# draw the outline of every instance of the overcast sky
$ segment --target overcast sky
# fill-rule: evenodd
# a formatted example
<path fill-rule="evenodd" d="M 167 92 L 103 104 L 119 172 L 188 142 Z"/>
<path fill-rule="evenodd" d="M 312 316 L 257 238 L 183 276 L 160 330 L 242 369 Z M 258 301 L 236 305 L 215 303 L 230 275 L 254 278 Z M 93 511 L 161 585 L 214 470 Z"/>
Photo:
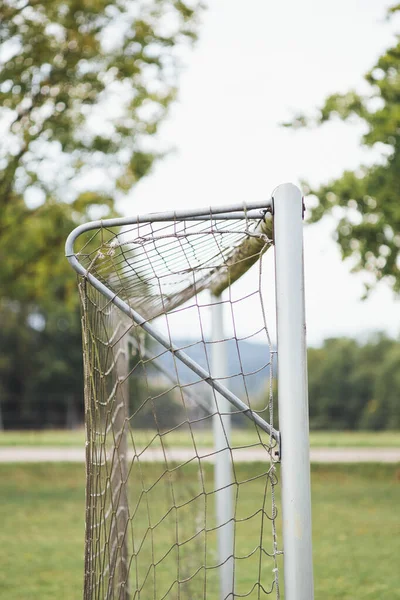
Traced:
<path fill-rule="evenodd" d="M 265 0 L 209 0 L 209 7 L 204 16 L 198 44 L 187 60 L 187 67 L 181 78 L 179 99 L 161 133 L 162 144 L 175 148 L 174 153 L 158 164 L 151 175 L 139 184 L 123 207 L 125 214 L 257 200 L 270 197 L 272 190 L 280 183 L 304 179 L 316 184 L 340 175 L 342 171 L 376 159 L 378 153 L 360 149 L 358 141 L 363 127 L 334 122 L 319 130 L 293 131 L 280 127 L 280 123 L 303 111 L 310 113 L 329 94 L 350 89 L 367 90 L 362 75 L 371 68 L 381 52 L 395 41 L 394 34 L 399 24 L 385 20 L 386 9 L 393 3 L 382 0 L 338 0 L 331 2 L 316 0 L 284 0 L 280 2 Z M 305 234 L 308 340 L 311 345 L 319 344 L 325 337 L 340 335 L 365 336 L 367 332 L 382 329 L 397 337 L 400 332 L 400 303 L 382 283 L 366 302 L 359 300 L 363 292 L 362 276 L 350 274 L 350 265 L 341 262 L 338 250 L 331 238 L 333 220 L 326 218 L 321 224 L 306 227 Z"/>

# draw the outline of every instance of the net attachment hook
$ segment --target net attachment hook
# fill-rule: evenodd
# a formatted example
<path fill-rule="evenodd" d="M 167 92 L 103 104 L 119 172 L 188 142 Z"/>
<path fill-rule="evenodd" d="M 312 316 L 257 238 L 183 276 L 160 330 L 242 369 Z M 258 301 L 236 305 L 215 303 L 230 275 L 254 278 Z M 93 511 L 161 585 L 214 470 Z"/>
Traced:
<path fill-rule="evenodd" d="M 277 438 L 276 436 L 274 442 L 268 449 L 268 451 L 273 462 L 274 463 L 279 463 L 281 460 L 281 440 L 279 432 L 277 432 Z"/>

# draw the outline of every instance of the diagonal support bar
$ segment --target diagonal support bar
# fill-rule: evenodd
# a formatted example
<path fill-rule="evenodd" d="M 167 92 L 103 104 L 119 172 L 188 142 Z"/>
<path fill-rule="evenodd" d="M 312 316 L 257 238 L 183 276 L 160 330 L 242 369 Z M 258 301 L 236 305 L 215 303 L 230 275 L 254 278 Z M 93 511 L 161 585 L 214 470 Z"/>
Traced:
<path fill-rule="evenodd" d="M 265 432 L 279 443 L 281 434 L 268 423 L 221 383 L 213 379 L 210 374 L 184 352 L 176 346 L 165 336 L 154 327 L 138 313 L 100 281 L 86 270 L 79 262 L 74 254 L 67 254 L 68 261 L 76 272 L 83 277 L 96 289 L 100 292 L 147 333 L 169 351 L 175 355 L 178 359 L 195 373 L 203 380 L 225 398 L 237 409 L 250 419 Z"/>
<path fill-rule="evenodd" d="M 163 367 L 163 366 L 156 356 L 154 355 L 145 348 L 141 351 L 143 356 L 146 360 L 150 361 L 153 367 L 165 376 L 171 383 L 175 385 L 179 385 L 179 381 L 176 377 L 172 376 L 169 370 Z M 195 393 L 186 386 L 183 393 L 195 404 L 201 407 L 207 414 L 211 414 L 212 408 L 202 397 Z M 131 335 L 132 336 L 128 336 L 128 340 L 133 344 L 135 348 L 138 348 L 138 344 L 135 338 Z"/>

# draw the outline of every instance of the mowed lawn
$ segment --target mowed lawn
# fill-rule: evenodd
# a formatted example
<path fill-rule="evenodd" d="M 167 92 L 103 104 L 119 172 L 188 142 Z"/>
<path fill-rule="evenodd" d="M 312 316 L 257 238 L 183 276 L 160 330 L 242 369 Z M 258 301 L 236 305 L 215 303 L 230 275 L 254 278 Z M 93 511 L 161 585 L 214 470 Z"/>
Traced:
<path fill-rule="evenodd" d="M 398 566 L 400 551 L 400 465 L 359 465 L 314 465 L 312 471 L 314 560 L 316 599 L 325 600 L 400 599 L 400 576 Z M 0 505 L 0 598 L 10 600 L 52 600 L 56 599 L 73 600 L 82 598 L 84 515 L 84 469 L 82 465 L 70 464 L 1 464 L 0 469 L 1 500 Z M 253 511 L 263 496 L 265 478 L 257 478 L 239 487 L 241 510 Z M 245 554 L 259 537 L 259 519 L 253 518 L 238 528 L 237 552 Z M 264 467 L 259 464 L 238 466 L 237 476 L 241 482 L 260 474 Z M 247 589 L 253 568 L 249 563 L 249 568 L 238 570 L 240 590 Z M 155 511 L 162 510 L 163 494 L 153 494 L 151 500 Z M 196 484 L 188 471 L 183 481 L 175 481 L 176 487 Z M 155 473 L 155 465 L 143 465 L 148 477 Z M 215 585 L 211 582 L 209 599 L 216 600 Z M 211 466 L 207 465 L 207 477 L 212 478 Z M 154 597 L 141 594 L 141 600 Z M 211 494 L 208 501 L 213 505 L 213 498 Z M 161 538 L 160 546 L 168 543 Z M 213 553 L 213 542 L 209 549 Z M 183 488 L 179 493 L 186 494 Z"/>
<path fill-rule="evenodd" d="M 373 432 L 365 431 L 346 431 L 342 432 L 330 431 L 315 431 L 310 433 L 310 447 L 340 447 L 344 448 L 359 447 L 375 447 L 400 448 L 400 431 L 392 431 Z M 83 429 L 76 430 L 13 431 L 0 431 L 0 447 L 13 446 L 38 447 L 83 447 L 85 440 L 85 434 Z M 232 445 L 237 446 L 244 446 L 254 443 L 254 429 L 234 429 L 232 433 Z M 165 437 L 170 447 L 184 447 L 191 444 L 187 431 L 176 430 L 166 434 Z M 200 447 L 211 447 L 213 444 L 212 431 L 196 429 L 195 434 L 196 444 Z M 138 446 L 145 446 L 154 436 L 154 431 L 139 430 L 135 431 L 135 441 Z"/>

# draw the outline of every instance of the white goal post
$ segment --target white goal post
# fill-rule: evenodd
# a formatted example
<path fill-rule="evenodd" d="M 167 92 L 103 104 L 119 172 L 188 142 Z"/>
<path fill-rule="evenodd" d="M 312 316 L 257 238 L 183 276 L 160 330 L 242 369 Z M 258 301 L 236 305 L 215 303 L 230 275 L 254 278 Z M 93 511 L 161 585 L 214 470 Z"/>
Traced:
<path fill-rule="evenodd" d="M 300 190 L 290 183 L 276 187 L 270 200 L 260 203 L 158 213 L 92 222 L 75 228 L 66 241 L 66 257 L 79 276 L 82 317 L 85 382 L 86 466 L 87 472 L 84 600 L 142 600 L 262 598 L 271 593 L 280 598 L 279 576 L 283 554 L 284 591 L 286 600 L 313 600 L 307 377 L 303 260 L 303 199 Z M 263 296 L 265 288 L 262 255 L 273 245 L 275 254 L 276 344 L 271 341 Z M 257 302 L 252 327 L 246 335 L 238 333 L 239 309 L 251 302 Z M 263 342 L 257 364 L 247 365 L 242 348 L 252 339 Z M 250 443 L 234 443 L 231 438 L 231 418 L 241 427 L 251 428 Z M 259 274 L 254 289 L 240 290 L 237 282 L 253 265 Z M 267 398 L 260 408 L 253 383 L 263 377 Z M 279 432 L 273 422 L 275 378 L 277 382 Z M 201 442 L 212 423 L 214 448 Z M 256 465 L 246 469 L 241 462 L 255 456 Z M 278 487 L 282 514 L 277 506 Z"/>

